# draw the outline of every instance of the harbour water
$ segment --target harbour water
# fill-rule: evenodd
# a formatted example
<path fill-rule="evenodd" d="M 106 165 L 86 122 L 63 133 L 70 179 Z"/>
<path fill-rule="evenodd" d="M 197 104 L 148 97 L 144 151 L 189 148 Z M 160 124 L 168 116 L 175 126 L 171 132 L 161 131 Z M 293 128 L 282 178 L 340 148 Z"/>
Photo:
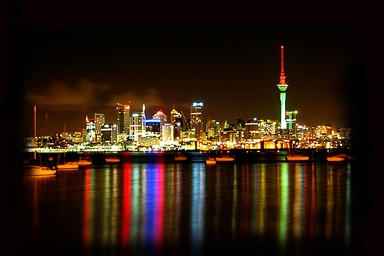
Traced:
<path fill-rule="evenodd" d="M 124 162 L 96 164 L 73 171 L 58 171 L 56 175 L 47 177 L 29 176 L 19 177 L 20 192 L 15 195 L 14 205 L 15 211 L 12 239 L 12 249 L 15 254 L 52 255 L 198 255 L 226 254 L 271 255 L 350 255 L 354 249 L 355 226 L 354 221 L 354 162 L 335 163 L 317 162 L 300 163 L 286 162 L 238 163 L 219 163 L 207 166 L 204 162 Z"/>

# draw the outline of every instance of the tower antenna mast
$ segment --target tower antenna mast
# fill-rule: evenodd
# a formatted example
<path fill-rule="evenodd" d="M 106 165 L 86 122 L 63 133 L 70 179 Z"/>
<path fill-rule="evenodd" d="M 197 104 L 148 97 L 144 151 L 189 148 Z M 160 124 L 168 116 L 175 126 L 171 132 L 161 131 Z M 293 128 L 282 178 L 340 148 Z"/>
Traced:
<path fill-rule="evenodd" d="M 286 84 L 286 77 L 284 71 L 284 47 L 285 46 L 281 45 L 281 67 L 280 82 L 279 84 L 283 85 Z"/>
<path fill-rule="evenodd" d="M 286 117 L 285 119 L 286 111 L 286 91 L 288 87 L 288 86 L 286 83 L 286 77 L 284 71 L 284 47 L 285 46 L 281 45 L 281 67 L 280 82 L 277 86 L 280 92 L 280 115 L 281 125 L 281 129 L 286 129 Z"/>

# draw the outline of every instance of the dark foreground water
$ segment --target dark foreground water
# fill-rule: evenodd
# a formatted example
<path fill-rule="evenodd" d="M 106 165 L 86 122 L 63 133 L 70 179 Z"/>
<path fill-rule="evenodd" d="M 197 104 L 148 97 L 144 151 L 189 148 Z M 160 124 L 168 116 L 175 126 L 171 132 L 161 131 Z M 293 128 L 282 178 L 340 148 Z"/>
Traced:
<path fill-rule="evenodd" d="M 213 255 L 217 254 L 282 255 L 348 255 L 354 250 L 353 202 L 353 163 L 298 163 L 278 162 L 274 163 L 225 163 L 208 166 L 204 163 L 137 163 L 103 164 L 72 171 L 62 171 L 51 177 L 21 177 L 21 191 L 15 200 L 15 218 L 12 249 L 16 255 L 125 255 Z"/>

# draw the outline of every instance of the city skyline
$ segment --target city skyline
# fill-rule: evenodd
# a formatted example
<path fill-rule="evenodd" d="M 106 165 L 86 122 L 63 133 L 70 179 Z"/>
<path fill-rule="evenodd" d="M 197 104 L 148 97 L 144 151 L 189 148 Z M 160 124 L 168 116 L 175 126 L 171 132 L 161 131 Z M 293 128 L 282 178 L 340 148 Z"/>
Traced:
<path fill-rule="evenodd" d="M 277 4 L 211 3 L 206 1 L 203 6 L 194 3 L 134 2 L 115 3 L 75 2 L 7 1 L 4 5 L 2 18 L 3 38 L 2 42 L 3 80 L 2 106 L 5 121 L 2 127 L 6 146 L 19 145 L 19 135 L 32 132 L 33 105 L 37 105 L 39 133 L 45 134 L 45 117 L 48 113 L 49 128 L 54 132 L 63 130 L 65 122 L 67 132 L 83 126 L 86 116 L 92 116 L 96 113 L 105 113 L 108 122 L 116 122 L 115 107 L 116 102 L 127 104 L 130 100 L 133 111 L 140 110 L 143 103 L 147 105 L 147 113 L 154 114 L 161 107 L 165 113 L 174 106 L 188 115 L 189 105 L 194 101 L 203 100 L 210 117 L 222 121 L 222 116 L 235 123 L 235 118 L 247 119 L 251 117 L 280 119 L 279 91 L 276 87 L 280 72 L 280 45 L 284 45 L 287 83 L 287 110 L 299 110 L 298 122 L 307 124 L 330 123 L 336 126 L 357 127 L 356 148 L 359 161 L 353 171 L 339 172 L 326 168 L 320 172 L 331 171 L 338 179 L 346 174 L 351 174 L 354 189 L 353 207 L 358 210 L 352 214 L 356 232 L 357 250 L 374 254 L 379 248 L 381 239 L 375 232 L 383 226 L 379 190 L 382 186 L 383 172 L 378 168 L 381 150 L 375 150 L 381 143 L 365 136 L 379 137 L 381 126 L 375 124 L 380 116 L 380 78 L 383 55 L 380 37 L 379 8 L 374 5 L 336 2 L 311 6 L 289 2 Z M 5 167 L 3 188 L 11 193 L 4 193 L 5 216 L 20 216 L 8 202 L 13 202 L 21 182 L 16 178 L 15 163 L 21 163 L 19 155 L 10 150 L 4 150 Z M 2 246 L 6 252 L 13 253 L 12 241 L 5 239 Z M 6 239 L 13 227 L 10 221 L 6 221 L 4 232 Z M 197 87 L 193 94 L 188 90 L 192 85 Z M 93 88 L 93 94 L 81 95 Z M 148 99 L 153 99 L 153 111 Z M 241 191 L 247 190 L 240 186 Z"/>
<path fill-rule="evenodd" d="M 31 113 L 32 105 L 38 105 L 38 127 L 41 132 L 54 133 L 62 131 L 65 123 L 68 131 L 84 128 L 84 118 L 95 113 L 105 113 L 107 123 L 114 123 L 116 118 L 113 113 L 116 103 L 129 104 L 134 110 L 145 104 L 149 116 L 162 109 L 168 116 L 173 106 L 187 115 L 190 104 L 194 101 L 201 101 L 205 103 L 206 118 L 235 123 L 238 118 L 245 120 L 256 117 L 262 119 L 280 119 L 279 91 L 275 86 L 279 82 L 280 68 L 280 46 L 285 45 L 285 74 L 289 88 L 286 99 L 286 111 L 298 110 L 299 122 L 309 125 L 332 124 L 338 127 L 351 127 L 347 108 L 348 96 L 347 90 L 357 55 L 356 43 L 353 32 L 349 30 L 233 30 L 87 30 L 43 30 L 35 31 L 27 36 L 25 43 L 26 78 L 24 111 Z"/>

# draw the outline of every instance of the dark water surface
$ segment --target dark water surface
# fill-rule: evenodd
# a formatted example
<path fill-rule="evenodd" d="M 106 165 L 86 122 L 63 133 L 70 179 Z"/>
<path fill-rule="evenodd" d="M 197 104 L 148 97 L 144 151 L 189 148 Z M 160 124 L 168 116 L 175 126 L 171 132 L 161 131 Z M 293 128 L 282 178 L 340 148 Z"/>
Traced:
<path fill-rule="evenodd" d="M 196 255 L 208 254 L 295 255 L 346 255 L 352 253 L 354 232 L 353 217 L 353 163 L 298 163 L 278 162 L 274 163 L 225 163 L 208 166 L 204 163 L 137 163 L 103 164 L 72 171 L 62 171 L 51 177 L 21 177 L 21 191 L 15 202 L 16 211 L 13 237 L 15 254 L 84 255 Z"/>

